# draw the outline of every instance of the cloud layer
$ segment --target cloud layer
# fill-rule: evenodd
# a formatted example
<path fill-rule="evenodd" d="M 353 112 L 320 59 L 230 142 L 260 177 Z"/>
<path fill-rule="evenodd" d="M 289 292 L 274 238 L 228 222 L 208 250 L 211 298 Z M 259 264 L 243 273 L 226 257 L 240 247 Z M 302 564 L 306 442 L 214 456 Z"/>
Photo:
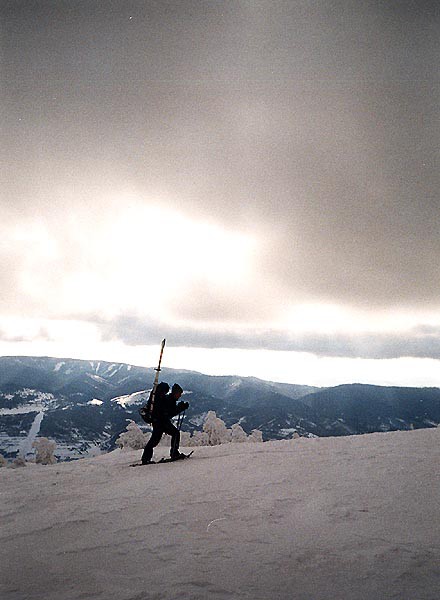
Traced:
<path fill-rule="evenodd" d="M 135 317 L 125 316 L 113 320 L 107 321 L 94 317 L 90 317 L 90 322 L 96 325 L 104 341 L 121 341 L 130 346 L 153 345 L 163 337 L 171 338 L 173 346 L 190 346 L 206 348 L 230 348 L 247 350 L 251 349 L 287 351 L 311 353 L 320 356 L 371 359 L 390 359 L 403 357 L 440 359 L 440 327 L 418 326 L 403 332 L 393 333 L 376 332 L 351 334 L 338 333 L 328 334 L 316 332 L 307 332 L 296 334 L 292 331 L 268 329 L 251 330 L 243 328 L 235 330 L 198 328 L 186 326 L 174 327 L 162 322 L 149 322 Z"/>
<path fill-rule="evenodd" d="M 6 3 L 2 8 L 4 130 L 11 143 L 4 157 L 0 258 L 1 308 L 3 316 L 64 319 L 100 314 L 102 334 L 133 343 L 157 342 L 165 327 L 180 345 L 284 349 L 350 357 L 438 356 L 438 328 L 429 333 L 418 329 L 418 313 L 439 314 L 438 283 L 440 277 L 438 121 L 440 82 L 434 67 L 439 62 L 438 11 L 434 2 L 410 3 L 247 1 L 235 2 L 163 2 Z M 329 334 L 316 323 L 299 335 L 282 325 L 295 307 L 309 303 L 340 306 L 354 311 L 415 313 L 411 327 L 399 331 L 349 332 L 343 326 Z"/>

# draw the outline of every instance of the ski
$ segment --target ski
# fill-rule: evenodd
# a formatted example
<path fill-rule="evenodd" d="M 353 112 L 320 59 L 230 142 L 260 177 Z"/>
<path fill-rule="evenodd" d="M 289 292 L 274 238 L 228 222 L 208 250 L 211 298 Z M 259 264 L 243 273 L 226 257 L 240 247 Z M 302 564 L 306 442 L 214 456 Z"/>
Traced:
<path fill-rule="evenodd" d="M 143 406 L 139 409 L 139 413 L 144 421 L 151 425 L 151 419 L 153 412 L 155 396 L 157 385 L 158 387 L 159 374 L 161 370 L 161 365 L 166 339 L 163 339 L 161 345 L 159 360 L 158 366 L 154 369 L 156 372 L 155 377 L 150 395 L 147 404 Z"/>
<path fill-rule="evenodd" d="M 156 463 L 159 464 L 171 462 L 176 462 L 180 460 L 184 460 L 188 458 L 190 458 L 194 451 L 192 451 L 188 454 L 186 454 L 180 453 L 180 456 L 177 458 L 163 458 Z"/>
<path fill-rule="evenodd" d="M 185 454 L 181 453 L 179 457 L 180 458 L 163 458 L 158 461 L 151 461 L 147 463 L 136 463 L 130 464 L 130 467 L 147 466 L 155 464 L 160 464 L 172 462 L 176 462 L 180 460 L 184 460 L 191 457 L 194 451 L 189 452 L 191 453 Z"/>

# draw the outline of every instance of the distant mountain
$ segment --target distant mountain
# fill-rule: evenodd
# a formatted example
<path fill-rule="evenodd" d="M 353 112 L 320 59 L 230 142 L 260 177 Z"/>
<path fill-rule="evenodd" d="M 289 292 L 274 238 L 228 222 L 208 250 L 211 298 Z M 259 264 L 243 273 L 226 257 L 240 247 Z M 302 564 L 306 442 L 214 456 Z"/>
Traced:
<path fill-rule="evenodd" d="M 101 361 L 28 357 L 0 357 L 0 453 L 10 457 L 29 450 L 34 435 L 46 436 L 56 440 L 58 457 L 70 458 L 114 449 L 115 442 L 130 418 L 144 426 L 137 409 L 146 401 L 155 374 L 154 369 Z M 200 428 L 208 411 L 213 410 L 230 426 L 238 421 L 249 434 L 254 428 L 262 430 L 264 439 L 286 439 L 296 432 L 302 435 L 331 436 L 436 426 L 440 421 L 440 389 L 386 387 L 355 384 L 323 389 L 317 387 L 270 382 L 251 377 L 225 376 L 210 376 L 195 372 L 165 368 L 161 372 L 161 379 L 170 383 L 180 382 L 191 405 L 182 429 L 189 431 Z"/>
<path fill-rule="evenodd" d="M 440 423 L 440 388 L 418 388 L 388 387 L 360 384 L 349 384 L 320 390 L 316 392 L 302 397 L 302 401 L 313 411 L 319 421 L 320 427 L 334 435 L 359 434 L 383 431 L 405 430 L 431 427 L 436 426 Z"/>

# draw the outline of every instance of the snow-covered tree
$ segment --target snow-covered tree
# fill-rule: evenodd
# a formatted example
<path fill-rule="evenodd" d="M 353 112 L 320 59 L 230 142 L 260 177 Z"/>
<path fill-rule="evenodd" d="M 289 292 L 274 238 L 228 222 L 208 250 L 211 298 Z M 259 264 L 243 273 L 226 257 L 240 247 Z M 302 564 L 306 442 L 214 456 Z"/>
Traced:
<path fill-rule="evenodd" d="M 36 449 L 36 463 L 46 465 L 50 464 L 54 464 L 58 461 L 54 455 L 54 452 L 56 448 L 56 442 L 52 441 L 45 437 L 41 437 L 33 442 L 32 447 Z"/>
<path fill-rule="evenodd" d="M 0 454 L 0 468 L 3 467 L 7 466 L 7 462 L 3 455 Z"/>
<path fill-rule="evenodd" d="M 262 432 L 254 429 L 249 437 L 239 423 L 234 424 L 231 429 L 228 429 L 224 421 L 218 417 L 214 411 L 209 411 L 206 416 L 202 431 L 194 431 L 192 436 L 189 439 L 185 438 L 185 442 L 181 445 L 190 446 L 198 446 L 217 445 L 232 442 L 263 442 Z"/>
<path fill-rule="evenodd" d="M 254 429 L 248 437 L 247 440 L 249 442 L 263 442 L 263 436 L 261 431 L 256 429 Z"/>
<path fill-rule="evenodd" d="M 180 445 L 184 447 L 188 447 L 190 444 L 191 434 L 188 432 L 181 432 L 180 437 Z"/>
<path fill-rule="evenodd" d="M 144 434 L 137 424 L 133 420 L 129 420 L 129 422 L 126 428 L 127 431 L 121 433 L 119 437 L 116 441 L 116 444 L 120 446 L 123 450 L 125 449 L 138 450 L 143 449 L 147 442 L 148 436 Z"/>
<path fill-rule="evenodd" d="M 203 431 L 208 434 L 208 445 L 217 445 L 230 442 L 231 440 L 231 430 L 228 430 L 224 421 L 217 417 L 215 411 L 208 411 L 203 427 Z"/>
<path fill-rule="evenodd" d="M 194 431 L 189 441 L 188 446 L 205 446 L 209 445 L 209 437 L 207 433 L 206 432 L 198 431 Z"/>
<path fill-rule="evenodd" d="M 200 431 L 194 431 L 191 437 L 189 442 L 189 446 L 201 446 L 208 445 L 209 438 L 207 433 Z"/>
<path fill-rule="evenodd" d="M 247 435 L 245 431 L 243 429 L 239 423 L 232 425 L 231 440 L 231 442 L 238 443 L 248 442 L 247 441 Z"/>

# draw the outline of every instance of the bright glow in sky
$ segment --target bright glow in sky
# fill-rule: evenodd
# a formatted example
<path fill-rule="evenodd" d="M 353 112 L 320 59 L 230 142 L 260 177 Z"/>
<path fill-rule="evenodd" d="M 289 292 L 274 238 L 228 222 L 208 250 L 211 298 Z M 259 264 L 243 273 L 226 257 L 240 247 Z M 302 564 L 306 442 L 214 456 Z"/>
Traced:
<path fill-rule="evenodd" d="M 112 210 L 91 221 L 79 233 L 77 220 L 71 220 L 59 230 L 50 228 L 43 219 L 26 222 L 12 229 L 8 242 L 21 264 L 18 289 L 34 308 L 29 316 L 5 315 L 0 319 L 3 340 L 0 349 L 3 354 L 38 354 L 128 362 L 143 365 L 154 365 L 157 349 L 151 342 L 164 336 L 169 338 L 165 362 L 170 366 L 202 371 L 208 374 L 231 374 L 252 375 L 267 379 L 324 386 L 353 381 L 392 385 L 440 385 L 438 362 L 422 352 L 418 357 L 391 355 L 375 359 L 368 350 L 386 335 L 385 345 L 403 346 L 414 329 L 425 330 L 424 342 L 440 327 L 440 315 L 434 311 L 417 312 L 356 309 L 332 303 L 294 303 L 274 289 L 274 299 L 279 312 L 267 310 L 264 318 L 252 309 L 254 298 L 267 302 L 265 287 L 260 285 L 259 258 L 266 244 L 259 244 L 257 237 L 231 230 L 206 220 L 195 219 L 173 210 L 141 203 L 137 197 L 124 197 L 123 210 L 115 199 L 108 200 Z M 223 298 L 227 308 L 223 321 L 210 312 L 212 302 L 216 311 Z M 128 325 L 125 319 L 115 326 L 122 315 L 128 315 L 135 322 Z M 198 346 L 203 339 L 206 348 Z"/>
<path fill-rule="evenodd" d="M 252 270 L 255 266 L 255 241 L 250 235 L 233 232 L 212 223 L 187 218 L 181 213 L 152 205 L 144 205 L 132 198 L 123 197 L 109 201 L 114 208 L 86 226 L 82 223 L 74 222 L 66 229 L 52 231 L 42 222 L 25 222 L 14 229 L 9 242 L 23 261 L 20 277 L 22 291 L 35 301 L 44 303 L 48 297 L 47 269 L 59 270 L 61 276 L 52 281 L 51 292 L 58 298 L 53 309 L 57 313 L 69 312 L 77 314 L 98 312 L 110 318 L 124 311 L 134 311 L 140 315 L 158 318 L 173 318 L 172 298 L 197 286 L 230 292 L 249 283 Z M 68 243 L 72 257 L 67 256 L 57 249 Z"/>

